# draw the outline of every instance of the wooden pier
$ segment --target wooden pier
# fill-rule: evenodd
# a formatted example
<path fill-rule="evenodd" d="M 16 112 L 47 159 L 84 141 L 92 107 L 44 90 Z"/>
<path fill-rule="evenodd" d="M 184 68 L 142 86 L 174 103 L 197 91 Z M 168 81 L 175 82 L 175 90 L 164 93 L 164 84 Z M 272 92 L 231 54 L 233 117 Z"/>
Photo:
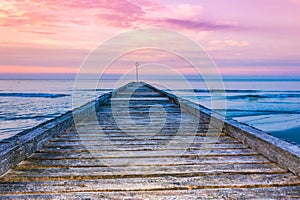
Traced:
<path fill-rule="evenodd" d="M 0 175 L 0 199 L 294 199 L 300 198 L 300 151 L 298 147 L 280 140 L 258 130 L 248 126 L 229 119 L 224 120 L 217 115 L 211 116 L 211 111 L 203 107 L 182 99 L 142 82 L 133 82 L 106 94 L 94 101 L 30 130 L 21 133 L 0 143 Z M 219 124 L 224 128 L 219 130 Z"/>

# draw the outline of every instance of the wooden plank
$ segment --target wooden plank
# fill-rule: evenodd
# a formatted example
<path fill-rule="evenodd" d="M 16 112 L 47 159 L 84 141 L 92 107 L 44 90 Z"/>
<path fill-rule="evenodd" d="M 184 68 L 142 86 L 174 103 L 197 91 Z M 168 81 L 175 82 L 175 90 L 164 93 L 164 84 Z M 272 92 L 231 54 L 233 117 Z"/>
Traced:
<path fill-rule="evenodd" d="M 81 179 L 80 177 L 86 176 L 90 176 L 96 178 L 101 176 L 114 178 L 118 177 L 120 178 L 125 176 L 136 177 L 142 176 L 146 177 L 155 176 L 167 176 L 171 175 L 182 176 L 195 176 L 195 174 L 200 175 L 198 176 L 204 175 L 213 174 L 217 175 L 222 173 L 226 174 L 263 174 L 273 174 L 286 173 L 286 171 L 280 168 L 273 163 L 253 164 L 244 164 L 214 164 L 208 165 L 204 164 L 186 165 L 164 166 L 143 166 L 145 167 L 137 166 L 122 166 L 100 167 L 94 167 L 62 168 L 57 167 L 49 168 L 41 168 L 33 166 L 29 168 L 22 166 L 16 166 L 13 171 L 9 172 L 8 174 L 10 178 L 12 177 L 16 178 L 20 177 L 24 178 L 28 177 L 30 178 L 34 177 L 40 181 L 48 179 L 50 177 L 70 177 L 68 178 L 77 176 L 76 180 L 77 179 Z M 6 179 L 2 179 L 3 183 Z"/>
<path fill-rule="evenodd" d="M 208 150 L 190 150 L 186 151 L 182 150 L 157 150 L 151 151 L 147 150 L 141 151 L 134 151 L 130 150 L 124 151 L 118 150 L 120 151 L 111 151 L 108 149 L 105 151 L 99 151 L 91 153 L 89 152 L 71 152 L 63 154 L 58 153 L 58 154 L 52 153 L 54 152 L 48 153 L 36 153 L 29 158 L 29 160 L 49 160 L 72 159 L 93 159 L 120 158 L 124 159 L 133 157 L 136 158 L 143 157 L 141 158 L 148 157 L 158 156 L 163 157 L 169 157 L 180 156 L 178 157 L 188 156 L 192 157 L 193 156 L 229 156 L 227 155 L 234 156 L 257 155 L 259 155 L 250 149 L 226 149 L 218 150 L 220 149 Z"/>
<path fill-rule="evenodd" d="M 114 132 L 110 133 L 107 133 L 106 137 L 103 137 L 103 135 L 98 133 L 92 133 L 74 134 L 76 133 L 62 135 L 50 141 L 53 141 L 51 142 L 64 141 L 71 141 L 69 142 L 76 141 L 84 141 L 91 140 L 89 141 L 103 140 L 107 137 L 114 139 L 121 139 L 119 140 L 125 139 L 131 137 L 121 132 Z M 142 137 L 142 136 L 146 137 L 148 136 L 155 140 L 156 139 L 167 139 L 171 136 L 175 135 L 171 133 L 168 133 L 152 135 L 138 132 L 139 133 L 134 133 L 135 138 L 136 137 Z M 183 133 L 176 133 L 176 136 L 180 136 L 189 138 L 190 137 L 195 139 L 199 137 L 213 137 L 217 135 L 207 134 L 205 132 L 203 133 L 187 133 L 181 134 Z M 226 135 L 223 132 L 219 134 L 221 135 L 217 134 L 221 137 Z"/>
<path fill-rule="evenodd" d="M 176 151 L 180 150 L 182 151 L 191 149 L 195 150 L 199 150 L 204 149 L 204 150 L 219 149 L 237 149 L 233 147 L 226 147 L 226 145 L 232 145 L 232 143 L 228 143 L 229 144 L 224 144 L 224 146 L 220 147 L 214 144 L 206 144 L 202 146 L 198 145 L 190 146 L 186 148 L 183 148 L 187 146 L 180 145 L 172 146 L 172 149 L 170 146 L 164 147 L 166 146 L 156 145 L 132 145 L 128 146 L 120 145 L 114 145 L 110 144 L 98 146 L 88 146 L 84 145 L 78 146 L 80 145 L 71 146 L 69 145 L 61 147 L 51 146 L 45 147 L 37 152 L 37 153 L 42 152 L 59 152 L 63 153 L 70 152 L 96 152 L 106 150 L 117 151 L 121 151 L 134 150 L 139 151 L 143 150 L 154 151 L 159 149 L 164 150 L 172 150 Z M 239 148 L 242 149 L 244 148 Z"/>
<path fill-rule="evenodd" d="M 151 115 L 151 113 L 147 114 L 148 115 L 142 114 L 137 115 L 139 114 L 134 115 L 131 113 L 126 114 L 124 113 L 119 113 L 119 112 L 110 116 L 107 114 L 103 115 L 101 114 L 97 114 L 97 116 L 105 118 L 103 120 L 113 117 L 113 118 L 118 117 L 118 119 L 120 119 L 125 121 L 129 119 L 134 119 L 147 120 Z M 155 120 L 159 120 L 168 118 L 169 116 L 169 120 L 180 120 L 183 122 L 187 123 L 192 121 L 193 123 L 197 122 L 195 119 L 186 114 L 180 113 L 172 113 L 172 115 L 170 115 L 170 114 L 166 116 L 162 115 L 160 117 L 158 112 L 158 116 L 155 116 Z M 199 119 L 198 122 L 200 122 Z M 157 114 L 156 112 L 155 114 Z"/>
<path fill-rule="evenodd" d="M 97 143 L 92 142 L 92 143 L 88 141 L 83 143 L 81 142 L 71 142 L 73 143 L 65 142 L 56 142 L 55 144 L 51 143 L 50 143 L 44 147 L 49 148 L 59 148 L 64 149 L 73 147 L 76 148 L 84 147 L 88 149 L 93 149 L 94 146 L 96 150 L 97 149 L 101 148 L 101 146 L 106 148 L 114 146 L 117 147 L 123 146 L 123 147 L 127 146 L 129 148 L 133 146 L 146 147 L 148 146 L 160 148 L 168 144 L 168 141 L 164 142 L 164 140 L 122 140 L 124 141 L 116 140 L 108 140 L 106 141 L 100 141 Z M 190 142 L 189 144 L 177 142 L 173 142 L 172 145 L 175 147 L 182 147 L 191 148 L 198 147 L 200 148 L 206 146 L 210 148 L 213 148 L 214 144 L 218 142 L 211 140 L 204 140 L 201 142 L 202 141 L 198 141 Z M 220 143 L 234 143 L 233 141 L 224 139 L 226 140 L 219 140 Z M 237 142 L 235 141 L 235 143 L 239 143 Z"/>
<path fill-rule="evenodd" d="M 229 188 L 207 189 L 185 190 L 174 190 L 152 191 L 137 191 L 115 192 L 78 192 L 50 193 L 52 194 L 47 193 L 25 194 L 7 194 L 1 195 L 3 199 L 66 199 L 155 199 L 159 200 L 166 199 L 178 199 L 180 196 L 180 199 L 190 199 L 188 200 L 201 199 L 296 199 L 300 198 L 300 186 L 289 186 L 287 187 L 282 187 L 248 188 Z"/>
<path fill-rule="evenodd" d="M 117 147 L 126 148 L 149 148 L 153 149 L 162 148 L 164 147 L 160 145 L 156 142 L 148 143 L 127 143 L 126 145 L 122 145 L 125 143 L 117 142 L 111 143 L 106 143 L 106 145 L 103 141 L 102 144 L 94 145 L 83 144 L 79 144 L 75 145 L 71 143 L 66 143 L 60 146 L 51 144 L 46 145 L 43 149 L 82 149 L 82 148 L 91 150 L 96 149 L 111 148 L 119 148 Z M 185 149 L 190 148 L 197 148 L 201 149 L 206 148 L 213 149 L 215 144 L 239 144 L 239 142 L 232 140 L 228 140 L 224 139 L 226 140 L 220 140 L 216 142 L 214 141 L 204 141 L 202 142 L 190 143 L 189 146 Z M 174 145 L 174 149 L 179 148 L 186 144 L 184 143 L 176 143 L 178 144 Z"/>
<path fill-rule="evenodd" d="M 248 148 L 243 145 L 244 144 L 236 143 L 222 144 L 224 143 L 220 144 L 215 144 L 210 146 L 196 147 L 190 147 L 186 149 L 184 148 L 185 149 L 178 147 L 162 147 L 158 148 L 151 146 L 131 146 L 130 148 L 126 147 L 112 145 L 110 146 L 95 148 L 84 148 L 86 147 L 70 148 L 65 149 L 57 148 L 48 148 L 44 147 L 43 149 L 36 151 L 36 153 L 59 153 L 63 154 L 69 152 L 94 152 L 103 151 L 103 149 L 110 149 L 110 151 L 141 151 L 146 150 L 150 151 L 157 150 L 183 150 L 181 151 L 190 150 L 213 149 L 243 149 Z"/>
<path fill-rule="evenodd" d="M 9 193 L 13 194 L 20 193 L 31 193 L 32 191 L 45 193 L 48 192 L 56 193 L 71 192 L 95 192 L 130 191 L 176 190 L 181 190 L 219 188 L 233 188 L 235 187 L 254 188 L 258 186 L 262 187 L 299 186 L 299 177 L 291 175 L 289 172 L 285 174 L 261 174 L 257 175 L 249 174 L 231 174 L 209 175 L 190 177 L 181 177 L 171 176 L 143 178 L 130 178 L 98 179 L 89 180 L 88 176 L 83 180 L 70 180 L 66 181 L 65 179 L 54 181 L 49 180 L 45 182 L 33 181 L 26 179 L 23 180 L 27 182 L 21 182 L 17 179 L 15 183 L 13 178 L 9 185 L 7 184 L 0 184 L 0 194 L 4 194 Z"/>
<path fill-rule="evenodd" d="M 149 113 L 149 109 L 151 108 L 151 112 L 156 113 L 162 112 L 161 111 L 161 109 L 157 107 L 153 106 L 150 106 L 145 105 L 136 107 L 131 106 L 130 111 L 130 112 L 135 113 L 141 112 L 148 113 Z M 171 104 L 169 105 L 165 105 L 164 108 L 164 112 L 166 112 L 173 113 L 171 112 L 177 113 L 182 111 L 176 106 L 177 105 Z M 107 113 L 111 113 L 112 111 L 113 110 L 109 107 L 104 106 L 99 109 L 99 113 L 103 113 L 103 114 Z M 114 108 L 114 111 L 117 111 L 121 113 L 124 113 L 124 109 L 128 109 L 128 106 L 119 106 Z"/>
<path fill-rule="evenodd" d="M 52 140 L 51 141 L 52 143 L 57 142 L 68 141 L 72 142 L 73 141 L 77 141 L 78 142 L 86 140 L 96 141 L 105 141 L 110 140 L 108 141 L 121 140 L 119 141 L 128 140 L 133 141 L 134 139 L 138 140 L 139 137 L 145 138 L 153 140 L 168 140 L 172 137 L 176 135 L 179 138 L 183 137 L 187 139 L 190 139 L 196 141 L 202 141 L 210 139 L 210 137 L 214 137 L 219 136 L 215 139 L 222 140 L 228 140 L 232 141 L 235 140 L 222 134 L 216 133 L 202 133 L 199 131 L 200 133 L 173 133 L 172 132 L 151 134 L 152 132 L 150 131 L 146 133 L 144 132 L 131 132 L 115 131 L 109 132 L 104 131 L 100 133 L 94 132 L 90 132 L 86 133 L 74 134 L 63 135 Z"/>
<path fill-rule="evenodd" d="M 58 137 L 57 138 L 52 140 L 51 143 L 47 143 L 53 145 L 53 143 L 58 142 L 67 142 L 71 143 L 75 142 L 79 143 L 80 142 L 86 144 L 86 142 L 96 142 L 108 141 L 121 140 L 119 141 L 128 140 L 126 141 L 131 140 L 133 136 L 134 137 L 147 140 L 168 140 L 174 136 L 174 134 L 154 135 L 137 134 L 131 135 L 126 135 L 123 133 L 115 133 L 109 134 L 104 137 L 101 135 L 96 133 L 94 134 L 90 134 L 70 135 Z M 183 137 L 186 139 L 200 140 L 205 138 L 206 139 L 209 137 L 215 137 L 213 136 L 199 133 L 194 135 L 192 134 L 186 135 L 176 134 L 177 138 Z M 227 141 L 233 141 L 231 145 L 239 146 L 239 148 L 247 148 L 244 144 L 236 142 L 237 141 L 227 139 Z M 218 141 L 222 141 L 222 138 L 218 138 L 218 140 L 214 148 L 216 145 L 220 146 L 221 146 L 220 142 L 218 142 Z M 234 147 L 224 143 L 225 147 L 228 148 L 234 148 Z M 180 139 L 176 139 L 177 143 L 181 143 Z M 219 136 L 223 138 L 223 135 Z"/>
<path fill-rule="evenodd" d="M 91 121 L 83 122 L 85 121 L 78 123 L 77 122 L 76 127 L 99 127 L 99 121 L 94 121 L 96 122 Z M 209 125 L 210 124 L 200 121 L 196 122 L 198 121 L 192 122 L 194 121 L 189 121 L 191 122 L 187 122 L 182 125 L 187 126 L 193 126 L 197 125 L 199 126 L 208 127 Z M 165 122 L 164 124 L 169 126 L 174 125 L 172 122 Z M 106 123 L 101 126 L 108 125 L 110 124 L 106 122 Z M 73 127 L 73 131 L 76 131 L 76 129 L 77 128 Z M 126 125 L 126 123 L 122 123 L 122 125 Z M 105 116 L 107 116 L 106 114 Z"/>
<path fill-rule="evenodd" d="M 105 158 L 97 159 L 74 159 L 52 160 L 30 160 L 28 159 L 22 162 L 22 165 L 27 166 L 53 167 L 57 166 L 68 167 L 83 167 L 106 166 L 114 166 L 137 165 L 141 166 L 154 165 L 172 165 L 195 164 L 212 164 L 217 163 L 232 164 L 236 164 L 241 163 L 239 164 L 250 163 L 270 163 L 270 161 L 259 155 L 254 155 L 250 156 L 244 155 L 246 156 L 204 156 L 199 158 L 199 160 L 197 156 L 181 157 L 159 157 L 161 156 L 153 157 L 139 157 L 135 158 L 131 157 L 125 159 L 115 158 L 111 158 L 103 159 Z"/>
<path fill-rule="evenodd" d="M 120 101 L 122 102 L 127 101 L 125 102 L 130 101 L 131 104 L 132 102 L 133 101 L 159 101 L 159 102 L 162 101 L 168 101 L 168 98 L 162 96 L 154 97 L 137 97 L 133 96 L 125 97 L 118 96 L 110 99 L 112 101 Z"/>

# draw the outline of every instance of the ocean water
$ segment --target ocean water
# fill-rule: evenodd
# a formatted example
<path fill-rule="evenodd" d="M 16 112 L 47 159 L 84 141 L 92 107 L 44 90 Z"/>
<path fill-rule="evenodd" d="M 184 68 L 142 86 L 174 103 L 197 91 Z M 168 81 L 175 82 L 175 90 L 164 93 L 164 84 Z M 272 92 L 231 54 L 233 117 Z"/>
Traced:
<path fill-rule="evenodd" d="M 224 88 L 220 88 L 219 84 L 212 85 L 208 88 L 207 83 L 200 81 L 193 80 L 185 84 L 178 80 L 148 80 L 148 82 L 168 91 L 187 99 L 213 109 L 216 111 L 224 114 L 228 117 L 250 125 L 267 132 L 274 136 L 298 145 L 300 145 L 300 80 L 281 80 L 277 81 L 273 80 L 226 80 L 223 82 Z M 106 80 L 98 83 L 92 80 L 82 80 L 80 85 L 76 84 L 71 80 L 0 80 L 0 140 L 14 135 L 24 130 L 35 126 L 45 121 L 60 115 L 72 109 L 75 101 L 77 107 L 125 83 L 129 81 L 117 82 L 113 80 Z"/>
<path fill-rule="evenodd" d="M 35 126 L 43 122 L 58 116 L 72 109 L 73 107 L 72 103 L 74 98 L 76 97 L 77 107 L 92 100 L 96 97 L 110 90 L 105 88 L 94 90 L 95 87 L 91 85 L 89 81 L 86 81 L 83 88 L 74 88 L 74 81 L 70 80 L 0 80 L 0 140 L 14 135 L 22 131 Z"/>

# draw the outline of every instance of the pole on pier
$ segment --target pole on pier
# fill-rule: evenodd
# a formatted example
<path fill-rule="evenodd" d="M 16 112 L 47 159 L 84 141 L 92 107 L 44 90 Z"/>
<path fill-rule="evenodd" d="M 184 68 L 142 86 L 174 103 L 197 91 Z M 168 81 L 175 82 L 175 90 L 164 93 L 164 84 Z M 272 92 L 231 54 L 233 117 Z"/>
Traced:
<path fill-rule="evenodd" d="M 138 66 L 140 65 L 139 62 L 137 62 L 135 63 L 136 69 L 136 82 L 138 82 L 139 81 L 138 76 Z"/>

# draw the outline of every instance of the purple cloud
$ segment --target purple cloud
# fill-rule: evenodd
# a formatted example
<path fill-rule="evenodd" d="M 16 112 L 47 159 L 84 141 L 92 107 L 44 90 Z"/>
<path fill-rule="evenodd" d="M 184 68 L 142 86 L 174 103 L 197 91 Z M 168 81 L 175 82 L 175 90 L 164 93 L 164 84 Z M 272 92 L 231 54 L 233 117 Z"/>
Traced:
<path fill-rule="evenodd" d="M 180 28 L 190 29 L 207 31 L 222 30 L 241 30 L 246 29 L 243 27 L 230 24 L 220 24 L 208 22 L 196 21 L 190 20 L 186 20 L 171 18 L 169 18 L 164 20 L 167 24 Z"/>

